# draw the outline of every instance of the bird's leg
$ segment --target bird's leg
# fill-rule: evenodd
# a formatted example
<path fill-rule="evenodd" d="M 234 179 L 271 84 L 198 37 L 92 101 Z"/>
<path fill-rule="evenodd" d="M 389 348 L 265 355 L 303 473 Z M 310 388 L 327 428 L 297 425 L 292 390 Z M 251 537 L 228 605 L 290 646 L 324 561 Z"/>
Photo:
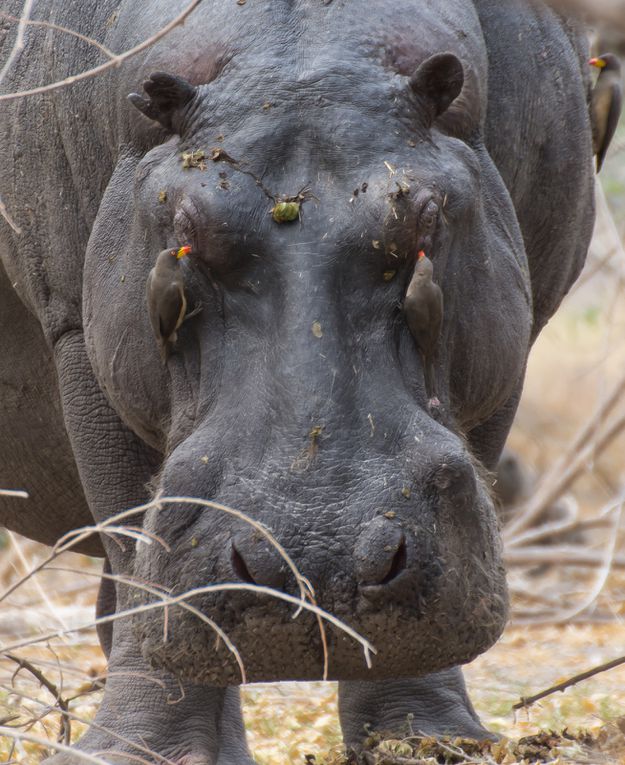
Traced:
<path fill-rule="evenodd" d="M 187 313 L 184 318 L 185 323 L 188 319 L 189 319 L 195 316 L 201 312 L 202 310 L 202 304 L 198 303 L 191 312 Z"/>
<path fill-rule="evenodd" d="M 434 358 L 430 357 L 426 358 L 424 355 L 424 378 L 426 391 L 426 395 L 428 400 L 427 405 L 429 413 L 436 418 L 438 414 L 440 414 L 441 403 L 436 392 L 436 384 L 434 370 Z"/>

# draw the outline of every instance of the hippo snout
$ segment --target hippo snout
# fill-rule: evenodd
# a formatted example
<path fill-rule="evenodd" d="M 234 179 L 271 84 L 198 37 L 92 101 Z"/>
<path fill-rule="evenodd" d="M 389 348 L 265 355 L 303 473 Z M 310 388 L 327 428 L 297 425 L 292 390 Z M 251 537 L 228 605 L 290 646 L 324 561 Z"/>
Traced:
<path fill-rule="evenodd" d="M 319 679 L 323 672 L 325 646 L 330 653 L 329 678 L 376 680 L 408 672 L 416 675 L 471 659 L 498 636 L 506 617 L 505 581 L 495 529 L 494 510 L 485 484 L 464 450 L 440 439 L 402 439 L 390 455 L 371 452 L 369 459 L 329 448 L 330 435 L 310 458 L 306 468 L 291 469 L 292 459 L 270 461 L 254 473 L 218 471 L 214 462 L 197 469 L 188 453 L 206 454 L 206 442 L 193 446 L 200 433 L 171 459 L 161 475 L 163 496 L 202 496 L 212 487 L 216 503 L 245 512 L 251 524 L 205 507 L 171 507 L 167 514 L 148 512 L 144 525 L 169 543 L 170 554 L 138 549 L 135 574 L 145 580 L 157 581 L 176 594 L 213 584 L 233 582 L 268 587 L 296 598 L 301 594 L 292 566 L 309 582 L 314 603 L 363 635 L 378 650 L 371 668 L 364 660 L 359 644 L 330 623 L 322 640 L 317 618 L 306 609 L 295 609 L 282 598 L 260 591 L 213 591 L 193 596 L 191 605 L 214 620 L 235 644 L 244 660 L 248 682 L 267 682 L 284 678 Z M 167 615 L 167 626 L 177 641 L 164 640 L 158 618 L 136 620 L 144 656 L 156 665 L 187 677 L 191 665 L 194 679 L 221 685 L 240 681 L 237 663 L 194 614 L 179 608 Z"/>

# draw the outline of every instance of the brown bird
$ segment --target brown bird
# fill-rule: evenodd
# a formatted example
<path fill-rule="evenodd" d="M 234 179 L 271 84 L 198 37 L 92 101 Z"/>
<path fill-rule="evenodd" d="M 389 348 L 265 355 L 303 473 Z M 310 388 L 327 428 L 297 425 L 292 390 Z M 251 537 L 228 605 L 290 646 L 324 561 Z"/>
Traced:
<path fill-rule="evenodd" d="M 621 67 L 619 59 L 612 54 L 608 53 L 590 60 L 590 64 L 600 69 L 598 79 L 592 92 L 591 109 L 591 120 L 593 136 L 593 151 L 596 156 L 597 172 L 601 170 L 608 148 L 617 128 L 622 107 L 622 90 Z"/>
<path fill-rule="evenodd" d="M 435 391 L 434 368 L 433 368 L 437 345 L 440 337 L 443 315 L 443 295 L 441 289 L 433 280 L 433 265 L 431 260 L 426 256 L 424 251 L 419 251 L 417 261 L 404 301 L 404 312 L 409 329 L 423 358 L 425 386 L 430 406 L 438 406 L 439 402 Z"/>
<path fill-rule="evenodd" d="M 148 276 L 146 293 L 149 316 L 152 327 L 158 343 L 163 363 L 166 363 L 172 348 L 177 338 L 177 331 L 184 320 L 187 308 L 184 286 L 184 282 L 180 267 L 180 260 L 192 250 L 190 246 L 164 250 L 159 253 L 155 265 Z"/>

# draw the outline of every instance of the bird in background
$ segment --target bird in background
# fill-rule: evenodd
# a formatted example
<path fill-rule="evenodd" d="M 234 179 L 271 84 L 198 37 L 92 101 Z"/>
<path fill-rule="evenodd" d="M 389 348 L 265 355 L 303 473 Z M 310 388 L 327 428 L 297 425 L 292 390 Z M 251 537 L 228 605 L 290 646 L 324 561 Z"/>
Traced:
<path fill-rule="evenodd" d="M 414 271 L 405 296 L 403 308 L 409 329 L 423 358 L 425 385 L 429 408 L 440 406 L 435 387 L 434 362 L 436 357 L 437 345 L 440 337 L 443 317 L 443 294 L 441 289 L 433 280 L 433 264 L 423 251 L 419 251 Z"/>
<path fill-rule="evenodd" d="M 599 75 L 591 96 L 591 118 L 593 141 L 593 151 L 596 156 L 597 173 L 601 170 L 608 148 L 617 128 L 622 108 L 623 96 L 622 90 L 621 65 L 619 59 L 614 55 L 609 53 L 598 57 L 590 59 L 590 64 L 600 70 Z"/>
<path fill-rule="evenodd" d="M 185 318 L 187 307 L 182 270 L 180 266 L 181 259 L 188 255 L 191 250 L 191 246 L 184 246 L 179 248 L 167 249 L 160 252 L 155 263 L 148 277 L 146 293 L 149 316 L 152 327 L 159 346 L 162 361 L 164 365 L 177 339 L 177 331 Z"/>

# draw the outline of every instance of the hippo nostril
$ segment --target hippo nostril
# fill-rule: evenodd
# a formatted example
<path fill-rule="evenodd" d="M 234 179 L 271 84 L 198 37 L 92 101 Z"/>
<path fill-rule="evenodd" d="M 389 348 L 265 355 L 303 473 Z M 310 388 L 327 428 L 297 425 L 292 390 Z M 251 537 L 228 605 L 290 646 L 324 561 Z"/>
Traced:
<path fill-rule="evenodd" d="M 406 539 L 400 525 L 392 523 L 385 518 L 378 517 L 369 522 L 362 532 L 356 544 L 354 552 L 355 560 L 355 572 L 359 585 L 365 588 L 373 586 L 377 587 L 389 583 L 394 579 L 406 568 L 408 556 Z"/>
<path fill-rule="evenodd" d="M 251 534 L 241 533 L 232 540 L 230 558 L 232 568 L 237 577 L 245 583 L 271 587 L 278 589 L 284 586 L 286 579 L 286 569 L 283 560 L 273 547 L 262 537 Z"/>
<path fill-rule="evenodd" d="M 470 503 L 474 499 L 476 492 L 476 478 L 474 469 L 468 461 L 451 458 L 442 463 L 433 474 L 432 479 L 433 488 L 439 495 L 455 505 L 461 506 Z"/>
<path fill-rule="evenodd" d="M 407 561 L 407 552 L 405 540 L 402 539 L 393 557 L 389 571 L 380 583 L 382 585 L 387 584 L 397 577 L 406 567 Z"/>
<path fill-rule="evenodd" d="M 236 548 L 233 543 L 231 550 L 231 562 L 235 575 L 244 582 L 250 584 L 257 584 L 250 572 L 243 558 Z"/>

